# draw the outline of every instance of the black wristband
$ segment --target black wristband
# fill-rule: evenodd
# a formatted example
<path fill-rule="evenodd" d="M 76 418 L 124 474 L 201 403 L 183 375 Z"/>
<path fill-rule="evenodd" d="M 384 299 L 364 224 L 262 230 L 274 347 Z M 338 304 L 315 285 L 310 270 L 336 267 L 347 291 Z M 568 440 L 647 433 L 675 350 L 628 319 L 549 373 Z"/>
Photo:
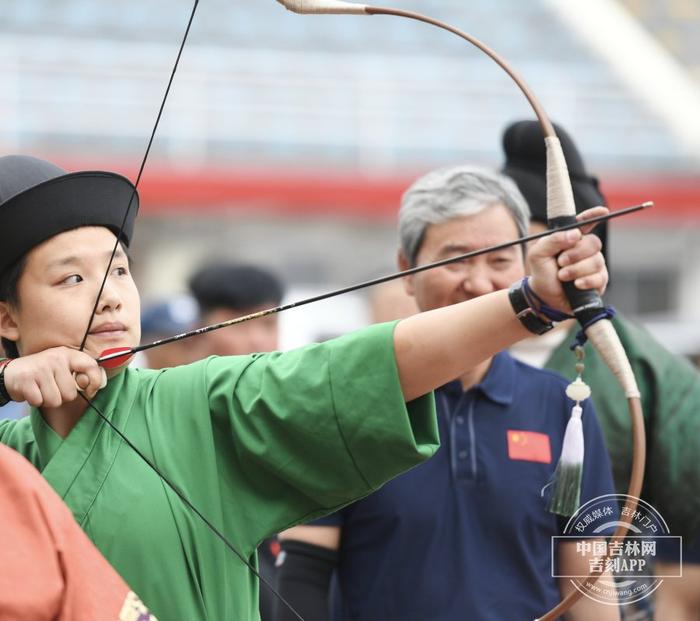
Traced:
<path fill-rule="evenodd" d="M 12 399 L 9 394 L 6 387 L 4 374 L 7 367 L 12 361 L 12 359 L 7 359 L 5 360 L 0 360 L 0 407 L 7 405 Z"/>
<path fill-rule="evenodd" d="M 535 334 L 540 335 L 545 333 L 552 329 L 555 325 L 550 321 L 546 321 L 539 316 L 535 310 L 531 307 L 524 290 L 524 284 L 527 278 L 513 284 L 510 288 L 508 294 L 511 305 L 516 315 L 525 328 L 529 331 Z"/>
<path fill-rule="evenodd" d="M 329 621 L 331 617 L 330 613 L 329 598 L 331 578 L 339 559 L 339 552 L 300 541 L 282 539 L 281 550 L 277 564 L 277 590 L 306 621 Z M 297 621 L 298 617 L 279 600 L 276 605 L 275 621 Z"/>

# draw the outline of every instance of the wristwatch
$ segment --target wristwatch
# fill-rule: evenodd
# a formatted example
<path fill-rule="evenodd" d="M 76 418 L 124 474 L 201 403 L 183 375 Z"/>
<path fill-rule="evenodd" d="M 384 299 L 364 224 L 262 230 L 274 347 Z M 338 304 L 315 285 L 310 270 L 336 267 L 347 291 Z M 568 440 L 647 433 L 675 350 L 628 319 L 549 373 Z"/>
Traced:
<path fill-rule="evenodd" d="M 544 319 L 532 308 L 524 291 L 524 285 L 525 279 L 524 279 L 513 284 L 509 290 L 509 299 L 512 307 L 516 315 L 525 328 L 536 335 L 540 335 L 546 333 L 554 327 L 553 323 Z"/>
<path fill-rule="evenodd" d="M 2 359 L 0 362 L 0 407 L 4 406 L 12 400 L 6 388 L 5 384 L 5 380 L 4 376 L 5 370 L 12 360 L 13 359 Z"/>

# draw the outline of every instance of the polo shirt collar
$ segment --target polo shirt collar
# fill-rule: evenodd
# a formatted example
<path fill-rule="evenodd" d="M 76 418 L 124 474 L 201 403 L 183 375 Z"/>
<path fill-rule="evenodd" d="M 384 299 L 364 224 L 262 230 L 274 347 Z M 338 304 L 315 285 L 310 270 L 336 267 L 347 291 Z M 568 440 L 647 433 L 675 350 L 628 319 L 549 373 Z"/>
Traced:
<path fill-rule="evenodd" d="M 506 352 L 500 352 L 493 357 L 491 364 L 483 381 L 469 390 L 479 391 L 488 399 L 497 404 L 506 406 L 512 404 L 514 397 L 516 374 L 516 361 Z M 455 396 L 463 393 L 460 381 L 454 380 L 441 388 L 449 394 Z"/>

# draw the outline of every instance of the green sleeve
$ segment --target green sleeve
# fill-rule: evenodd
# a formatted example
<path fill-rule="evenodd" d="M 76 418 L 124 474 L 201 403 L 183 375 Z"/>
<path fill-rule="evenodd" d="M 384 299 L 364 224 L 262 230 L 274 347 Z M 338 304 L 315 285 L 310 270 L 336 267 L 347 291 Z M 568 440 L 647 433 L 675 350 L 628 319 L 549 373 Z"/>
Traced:
<path fill-rule="evenodd" d="M 8 419 L 0 420 L 0 442 L 4 444 L 9 444 L 8 439 L 14 426 L 16 423 L 16 421 Z"/>
<path fill-rule="evenodd" d="M 700 484 L 700 470 L 697 464 L 700 433 L 700 417 L 697 412 L 700 405 L 700 374 L 686 360 L 667 351 L 651 340 L 645 348 L 646 355 L 634 368 L 640 367 L 639 377 L 646 378 L 647 388 L 643 389 L 647 439 L 647 464 L 643 497 L 656 507 L 668 522 L 672 534 L 685 536 L 689 541 L 700 535 L 700 499 L 697 494 Z"/>
<path fill-rule="evenodd" d="M 38 455 L 29 417 L 28 416 L 18 420 L 4 420 L 0 421 L 0 443 L 8 446 L 21 454 L 36 466 L 38 463 Z"/>
<path fill-rule="evenodd" d="M 233 357 L 213 357 L 193 365 L 146 376 L 157 380 L 146 392 L 151 442 L 157 447 L 158 461 L 169 472 L 180 472 L 185 490 L 204 505 L 214 496 L 220 497 L 218 512 L 226 532 L 235 531 L 241 544 L 253 544 L 287 527 L 333 511 L 379 488 L 384 482 L 430 457 L 440 445 L 432 393 L 406 404 L 400 387 L 393 346 L 393 324 L 382 324 L 334 340 L 287 352 Z"/>

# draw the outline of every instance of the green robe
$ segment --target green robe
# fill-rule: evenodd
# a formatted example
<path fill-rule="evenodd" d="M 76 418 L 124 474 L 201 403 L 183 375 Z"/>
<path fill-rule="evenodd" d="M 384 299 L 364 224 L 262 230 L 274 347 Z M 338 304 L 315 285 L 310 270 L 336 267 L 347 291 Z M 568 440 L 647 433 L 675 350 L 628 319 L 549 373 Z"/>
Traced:
<path fill-rule="evenodd" d="M 647 439 L 647 464 L 642 498 L 653 505 L 667 521 L 672 534 L 695 539 L 700 533 L 700 471 L 697 458 L 700 451 L 700 374 L 688 361 L 667 351 L 646 330 L 618 316 L 612 320 L 629 358 L 641 392 Z M 626 493 L 631 467 L 631 422 L 625 396 L 619 384 L 592 346 L 587 343 L 584 378 L 592 389 L 592 397 L 611 458 L 617 492 Z M 569 349 L 576 327 L 554 352 L 545 366 L 573 379 L 575 375 L 575 357 Z"/>
<path fill-rule="evenodd" d="M 251 563 L 256 563 L 255 548 L 268 535 L 335 510 L 375 490 L 388 479 L 433 455 L 439 443 L 432 394 L 405 405 L 400 386 L 393 350 L 393 324 L 384 324 L 332 341 L 290 352 L 225 358 L 215 357 L 187 366 L 161 371 L 128 369 L 112 379 L 94 403 L 222 531 Z M 258 618 L 258 587 L 256 579 L 122 440 L 100 420 L 94 411 L 88 410 L 64 441 L 45 422 L 37 410 L 24 420 L 0 422 L 0 439 L 30 459 L 69 506 L 80 526 L 161 621 L 247 621 Z"/>

